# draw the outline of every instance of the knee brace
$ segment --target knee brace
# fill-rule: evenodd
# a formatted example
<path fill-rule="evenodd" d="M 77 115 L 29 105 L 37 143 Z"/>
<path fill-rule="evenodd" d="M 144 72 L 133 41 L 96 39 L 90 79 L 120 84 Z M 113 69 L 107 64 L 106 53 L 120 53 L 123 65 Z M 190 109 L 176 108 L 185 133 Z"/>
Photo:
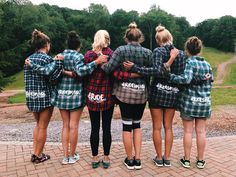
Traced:
<path fill-rule="evenodd" d="M 141 128 L 141 124 L 139 123 L 142 121 L 138 120 L 140 121 L 133 121 L 132 125 L 132 129 L 136 129 Z"/>
<path fill-rule="evenodd" d="M 126 121 L 122 120 L 123 127 L 123 131 L 127 131 L 130 132 L 132 131 L 132 121 Z"/>

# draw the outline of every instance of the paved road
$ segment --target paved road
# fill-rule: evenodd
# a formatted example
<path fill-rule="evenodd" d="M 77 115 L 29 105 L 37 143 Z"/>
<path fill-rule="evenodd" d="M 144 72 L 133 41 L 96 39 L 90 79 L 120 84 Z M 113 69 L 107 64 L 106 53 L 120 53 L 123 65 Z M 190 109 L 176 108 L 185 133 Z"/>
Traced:
<path fill-rule="evenodd" d="M 118 177 L 127 177 L 131 176 L 144 177 L 154 176 L 163 177 L 174 176 L 178 177 L 182 176 L 189 177 L 200 177 L 204 176 L 211 177 L 232 177 L 236 176 L 236 136 L 230 136 L 226 137 L 208 138 L 206 152 L 206 161 L 207 163 L 206 168 L 201 170 L 197 169 L 194 163 L 196 155 L 196 146 L 194 141 L 191 159 L 191 169 L 186 169 L 180 166 L 178 162 L 179 159 L 182 155 L 183 149 L 181 140 L 175 140 L 173 145 L 172 158 L 172 167 L 156 167 L 153 163 L 151 159 L 155 153 L 152 142 L 144 142 L 142 146 L 142 170 L 132 170 L 130 171 L 126 169 L 122 162 L 125 157 L 124 149 L 122 143 L 113 143 L 111 150 L 111 167 L 105 170 L 101 167 L 92 170 L 90 163 L 91 163 L 90 155 L 91 156 L 90 148 L 88 144 L 79 144 L 78 147 L 81 158 L 76 164 L 64 166 L 60 164 L 62 157 L 62 146 L 58 143 L 47 143 L 46 145 L 45 152 L 51 155 L 51 160 L 47 161 L 42 164 L 33 164 L 29 161 L 32 148 L 32 143 L 0 142 L 0 177 L 57 177 L 93 177 L 97 176 Z"/>

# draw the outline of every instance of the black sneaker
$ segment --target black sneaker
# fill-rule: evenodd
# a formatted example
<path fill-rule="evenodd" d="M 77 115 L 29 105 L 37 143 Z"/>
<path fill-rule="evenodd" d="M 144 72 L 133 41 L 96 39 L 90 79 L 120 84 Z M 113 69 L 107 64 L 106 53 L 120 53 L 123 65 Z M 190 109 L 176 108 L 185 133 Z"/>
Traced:
<path fill-rule="evenodd" d="M 141 165 L 141 160 L 139 159 L 134 159 L 134 167 L 136 170 L 140 170 L 142 168 Z"/>
<path fill-rule="evenodd" d="M 36 160 L 37 156 L 34 154 L 32 154 L 31 157 L 31 162 L 33 162 L 33 164 Z"/>
<path fill-rule="evenodd" d="M 197 168 L 202 169 L 205 167 L 206 163 L 204 160 L 197 160 L 196 163 Z"/>
<path fill-rule="evenodd" d="M 163 155 L 163 165 L 166 167 L 170 167 L 171 165 L 171 161 L 170 160 L 166 160 Z"/>
<path fill-rule="evenodd" d="M 41 157 L 36 156 L 35 161 L 34 161 L 36 164 L 41 163 L 50 159 L 50 155 L 45 155 L 47 154 L 42 153 Z"/>
<path fill-rule="evenodd" d="M 163 159 L 159 160 L 158 158 L 157 160 L 157 155 L 154 159 L 153 157 L 153 161 L 156 166 L 161 167 L 163 166 Z"/>
<path fill-rule="evenodd" d="M 124 165 L 128 168 L 127 169 L 131 170 L 134 169 L 134 160 L 132 159 L 129 160 L 127 157 L 124 161 Z"/>
<path fill-rule="evenodd" d="M 180 159 L 180 162 L 182 166 L 186 168 L 190 168 L 190 160 L 185 160 L 185 158 L 181 158 L 183 159 Z"/>

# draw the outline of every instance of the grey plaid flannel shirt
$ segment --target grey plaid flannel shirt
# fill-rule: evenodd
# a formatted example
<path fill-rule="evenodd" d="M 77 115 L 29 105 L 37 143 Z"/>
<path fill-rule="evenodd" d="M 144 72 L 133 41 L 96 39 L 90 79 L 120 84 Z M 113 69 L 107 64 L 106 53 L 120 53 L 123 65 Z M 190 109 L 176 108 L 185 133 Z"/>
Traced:
<path fill-rule="evenodd" d="M 138 44 L 126 44 L 128 45 L 121 46 L 116 49 L 113 54 L 111 60 L 110 58 L 109 62 L 103 65 L 102 68 L 105 72 L 110 73 L 120 66 L 123 71 L 124 71 L 123 62 L 126 61 L 130 61 L 141 66 L 145 66 L 147 67 L 151 65 L 152 56 L 152 52 L 148 49 L 145 48 Z M 122 102 L 129 104 L 142 104 L 146 102 L 147 101 L 147 97 L 149 82 L 149 78 L 141 77 L 139 78 L 130 78 L 125 81 L 115 81 L 113 89 L 113 94 Z"/>

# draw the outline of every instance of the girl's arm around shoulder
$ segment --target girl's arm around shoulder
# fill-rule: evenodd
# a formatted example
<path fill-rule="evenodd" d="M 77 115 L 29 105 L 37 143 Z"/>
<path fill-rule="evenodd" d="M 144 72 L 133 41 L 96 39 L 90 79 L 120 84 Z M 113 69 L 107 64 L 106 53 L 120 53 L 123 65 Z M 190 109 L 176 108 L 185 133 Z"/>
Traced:
<path fill-rule="evenodd" d="M 110 73 L 120 66 L 122 61 L 121 60 L 120 51 L 120 47 L 118 48 L 113 52 L 112 56 L 109 61 L 101 66 L 101 67 L 106 73 Z"/>
<path fill-rule="evenodd" d="M 84 60 L 84 56 L 82 54 L 78 54 L 75 56 L 75 60 L 74 73 L 75 71 L 78 76 L 84 76 L 88 74 L 91 74 L 97 66 L 97 65 L 107 62 L 107 57 L 106 55 L 102 55 L 100 56 L 95 60 L 87 64 L 86 64 Z"/>
<path fill-rule="evenodd" d="M 60 55 L 61 56 L 57 55 L 52 62 L 48 63 L 44 65 L 35 64 L 33 61 L 32 63 L 28 57 L 25 61 L 25 65 L 29 67 L 34 71 L 39 74 L 43 75 L 47 75 L 47 76 L 51 75 L 54 71 L 59 70 L 61 70 L 63 66 L 63 61 L 64 57 Z"/>
<path fill-rule="evenodd" d="M 183 74 L 180 75 L 170 74 L 170 81 L 171 83 L 182 84 L 190 84 L 191 80 L 192 82 L 193 76 L 193 67 L 191 62 L 189 58 L 186 62 L 186 66 Z"/>

